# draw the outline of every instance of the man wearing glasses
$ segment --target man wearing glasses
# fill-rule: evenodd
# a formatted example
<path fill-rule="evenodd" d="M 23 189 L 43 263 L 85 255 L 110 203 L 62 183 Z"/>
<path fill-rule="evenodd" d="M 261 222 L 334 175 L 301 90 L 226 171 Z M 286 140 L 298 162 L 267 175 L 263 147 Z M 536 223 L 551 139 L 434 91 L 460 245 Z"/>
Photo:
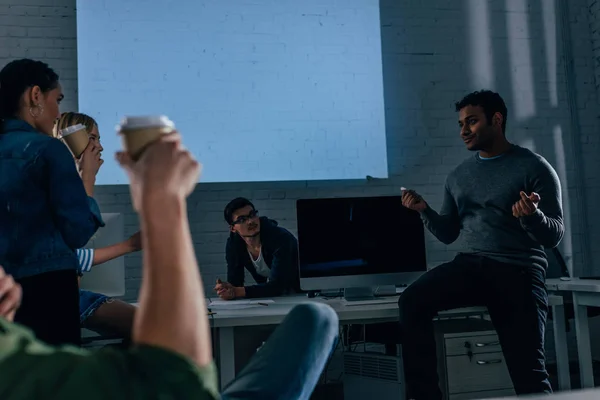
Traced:
<path fill-rule="evenodd" d="M 215 290 L 221 299 L 228 300 L 239 298 L 250 298 L 271 297 L 300 291 L 298 261 L 298 241 L 288 230 L 278 226 L 277 222 L 266 217 L 259 217 L 258 212 L 250 201 L 245 198 L 236 198 L 227 204 L 224 211 L 224 217 L 230 228 L 230 236 L 226 244 L 227 282 L 223 282 L 218 278 Z M 249 272 L 256 281 L 256 285 L 244 285 L 245 269 Z"/>

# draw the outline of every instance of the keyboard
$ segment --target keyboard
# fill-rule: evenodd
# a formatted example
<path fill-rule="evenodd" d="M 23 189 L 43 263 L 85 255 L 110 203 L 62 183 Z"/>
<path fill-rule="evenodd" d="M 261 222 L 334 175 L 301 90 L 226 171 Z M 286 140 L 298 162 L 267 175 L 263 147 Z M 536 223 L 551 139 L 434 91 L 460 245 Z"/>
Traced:
<path fill-rule="evenodd" d="M 600 276 L 582 276 L 584 277 L 579 277 L 579 279 L 586 280 L 600 280 Z"/>
<path fill-rule="evenodd" d="M 362 300 L 344 300 L 343 303 L 346 306 L 372 305 L 381 304 L 397 304 L 399 296 L 391 296 L 387 297 L 379 297 Z"/>

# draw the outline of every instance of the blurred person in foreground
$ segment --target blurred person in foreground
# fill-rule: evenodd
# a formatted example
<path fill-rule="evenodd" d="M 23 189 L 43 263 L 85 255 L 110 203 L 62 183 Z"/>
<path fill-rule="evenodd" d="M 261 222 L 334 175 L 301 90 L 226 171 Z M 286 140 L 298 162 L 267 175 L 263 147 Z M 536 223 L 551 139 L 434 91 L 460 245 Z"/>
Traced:
<path fill-rule="evenodd" d="M 338 322 L 336 314 L 329 306 L 321 304 L 305 304 L 295 307 L 245 369 L 219 394 L 217 390 L 216 370 L 213 361 L 209 326 L 201 277 L 193 248 L 187 215 L 186 199 L 196 185 L 200 169 L 198 162 L 181 146 L 179 134 L 173 133 L 150 145 L 138 162 L 133 163 L 125 152 L 116 156 L 129 175 L 133 206 L 140 216 L 144 252 L 143 261 L 143 279 L 133 331 L 133 346 L 126 350 L 108 349 L 92 352 L 70 346 L 54 347 L 41 342 L 27 329 L 11 322 L 20 304 L 21 290 L 12 278 L 0 269 L 0 395 L 1 399 L 75 399 L 84 396 L 88 399 L 219 399 L 309 399 L 323 369 L 337 342 Z"/>

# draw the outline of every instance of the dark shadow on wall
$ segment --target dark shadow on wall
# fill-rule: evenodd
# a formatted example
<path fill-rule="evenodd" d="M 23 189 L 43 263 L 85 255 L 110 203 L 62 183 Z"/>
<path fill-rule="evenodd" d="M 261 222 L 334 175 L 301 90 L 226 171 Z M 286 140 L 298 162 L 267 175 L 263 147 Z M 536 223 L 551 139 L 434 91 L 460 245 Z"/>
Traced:
<path fill-rule="evenodd" d="M 569 135 L 579 134 L 571 131 L 569 110 L 567 106 L 566 92 L 566 86 L 563 63 L 566 59 L 561 44 L 561 23 L 557 1 L 537 0 L 529 0 L 529 6 L 531 11 L 528 15 L 529 25 L 542 28 L 531 45 L 534 83 L 538 113 L 533 121 L 525 121 L 525 126 L 529 123 L 537 126 L 537 121 L 547 121 L 548 130 L 541 135 L 535 135 L 534 144 L 538 147 L 537 151 L 542 154 L 555 169 L 561 180 L 563 200 L 563 213 L 565 221 L 566 234 L 559 247 L 565 261 L 569 265 L 576 262 L 573 258 L 574 253 L 580 255 L 582 250 L 576 238 L 581 234 L 576 217 L 576 203 L 570 195 L 568 188 L 576 182 L 574 174 L 575 170 L 569 166 L 574 165 L 573 155 L 577 150 L 572 149 Z M 553 65 L 548 64 L 552 54 L 556 55 Z M 544 34 L 545 28 L 550 34 L 552 39 Z M 554 29 L 549 27 L 554 23 Z"/>
<path fill-rule="evenodd" d="M 441 175 L 441 163 L 431 162 L 446 156 L 450 148 L 457 148 L 458 139 L 453 146 L 447 135 L 457 135 L 455 114 L 453 108 L 454 103 L 465 90 L 461 82 L 467 81 L 465 64 L 468 49 L 460 43 L 463 24 L 459 7 L 455 9 L 436 7 L 428 2 L 399 2 L 395 0 L 380 0 L 380 11 L 383 73 L 389 177 L 401 180 L 405 186 L 423 186 L 438 182 L 435 177 Z M 413 172 L 416 167 L 419 173 Z"/>
<path fill-rule="evenodd" d="M 509 112 L 507 128 L 507 137 L 511 142 L 528 146 L 546 158 L 556 169 L 562 181 L 564 212 L 569 230 L 561 245 L 561 250 L 569 262 L 573 252 L 581 252 L 575 240 L 580 231 L 576 225 L 574 202 L 569 197 L 568 187 L 575 182 L 573 169 L 569 167 L 574 164 L 568 135 L 572 134 L 569 123 L 570 114 L 567 106 L 563 68 L 562 64 L 560 22 L 556 1 L 536 0 L 524 0 L 524 9 L 506 8 L 507 2 L 495 1 L 488 1 L 490 32 L 479 32 L 480 35 L 490 35 L 493 59 L 492 90 L 498 91 L 506 101 Z M 524 110 L 518 110 L 517 105 L 527 100 L 529 90 L 533 91 L 534 112 L 522 118 L 517 117 Z M 511 54 L 510 36 L 516 37 L 517 46 L 529 45 L 529 60 L 526 51 Z M 512 32 L 508 31 L 508 12 L 513 19 L 527 24 L 521 24 Z M 466 28 L 461 32 L 466 44 L 473 42 L 473 32 Z M 467 46 L 469 50 L 466 59 L 470 61 L 475 57 L 483 57 L 487 55 L 475 53 L 473 46 Z M 464 91 L 476 90 L 469 76 L 464 79 Z M 468 16 L 473 2 L 465 0 L 463 4 L 464 15 Z M 521 82 L 526 83 L 525 87 L 517 85 L 513 82 L 516 74 L 520 74 Z M 550 93 L 552 80 L 555 80 L 557 97 L 553 98 Z M 549 43 L 544 29 L 550 30 L 555 39 Z M 554 4 L 554 10 L 543 10 L 549 3 Z M 549 71 L 549 62 L 556 63 L 554 70 Z M 549 53 L 557 54 L 554 61 L 547 57 Z M 562 131 L 562 138 L 554 133 Z M 548 19 L 554 13 L 554 19 Z M 550 29 L 543 24 L 550 24 Z M 549 77 L 549 72 L 555 76 Z"/>
<path fill-rule="evenodd" d="M 472 58 L 488 56 L 475 52 L 470 35 L 490 35 L 493 58 L 493 72 L 490 89 L 498 91 L 506 101 L 509 111 L 507 135 L 512 142 L 528 146 L 546 158 L 561 177 L 565 220 L 568 231 L 560 247 L 568 262 L 578 264 L 578 260 L 570 260 L 573 254 L 580 255 L 583 250 L 577 238 L 584 233 L 585 227 L 579 226 L 577 203 L 570 189 L 577 182 L 574 155 L 579 153 L 579 149 L 573 149 L 570 135 L 579 133 L 572 131 L 567 98 L 564 68 L 565 56 L 561 42 L 561 20 L 558 8 L 558 0 L 524 0 L 521 10 L 516 2 L 488 0 L 489 32 L 475 32 L 469 28 L 468 16 L 478 17 L 468 9 L 475 3 L 467 0 L 453 7 L 445 3 L 431 2 L 416 3 L 380 0 L 380 11 L 384 91 L 389 175 L 388 185 L 400 184 L 422 190 L 424 195 L 439 198 L 446 173 L 468 155 L 459 140 L 453 103 L 467 93 L 485 87 L 474 87 L 471 66 Z M 524 112 L 529 104 L 519 111 L 516 106 L 527 102 L 528 97 L 533 97 L 533 114 Z M 514 23 L 512 32 L 508 31 L 509 17 Z M 511 37 L 515 47 L 521 50 L 511 49 Z M 529 52 L 520 51 L 527 45 Z M 518 114 L 527 114 L 519 119 Z"/>

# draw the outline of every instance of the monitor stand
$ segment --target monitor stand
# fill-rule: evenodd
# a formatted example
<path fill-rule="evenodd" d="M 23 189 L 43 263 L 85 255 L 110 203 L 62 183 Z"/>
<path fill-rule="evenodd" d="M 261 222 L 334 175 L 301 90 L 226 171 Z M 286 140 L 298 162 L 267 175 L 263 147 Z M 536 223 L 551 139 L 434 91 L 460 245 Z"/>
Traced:
<path fill-rule="evenodd" d="M 391 296 L 396 295 L 396 289 L 395 285 L 389 285 L 385 286 L 370 287 L 348 288 L 344 288 L 344 299 L 349 302 L 357 301 L 361 301 L 376 300 L 380 296 Z"/>

